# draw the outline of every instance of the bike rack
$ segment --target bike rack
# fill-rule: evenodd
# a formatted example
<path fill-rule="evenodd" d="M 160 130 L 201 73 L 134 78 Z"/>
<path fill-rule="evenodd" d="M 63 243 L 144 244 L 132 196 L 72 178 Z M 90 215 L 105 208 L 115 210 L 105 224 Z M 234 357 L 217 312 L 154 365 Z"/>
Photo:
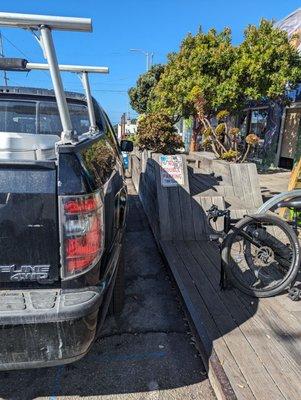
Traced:
<path fill-rule="evenodd" d="M 63 129 L 61 136 L 61 143 L 76 143 L 77 139 L 74 133 L 63 86 L 58 63 L 52 35 L 53 30 L 88 32 L 92 32 L 92 23 L 90 18 L 80 18 L 53 16 L 27 14 L 7 13 L 0 12 L 0 26 L 4 27 L 21 28 L 31 30 L 38 41 L 42 49 L 48 64 L 59 113 Z M 89 82 L 87 89 L 89 93 Z"/>

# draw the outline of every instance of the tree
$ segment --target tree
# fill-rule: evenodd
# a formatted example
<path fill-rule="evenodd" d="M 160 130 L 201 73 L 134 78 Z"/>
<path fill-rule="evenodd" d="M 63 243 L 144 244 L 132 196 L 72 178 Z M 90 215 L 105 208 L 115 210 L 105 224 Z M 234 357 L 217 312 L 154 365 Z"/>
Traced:
<path fill-rule="evenodd" d="M 130 103 L 133 109 L 140 114 L 147 113 L 149 110 L 149 103 L 152 98 L 154 88 L 158 82 L 162 73 L 164 72 L 164 66 L 160 64 L 152 66 L 152 67 L 149 71 L 142 75 L 138 79 L 135 87 L 130 88 L 128 92 L 130 99 Z"/>
<path fill-rule="evenodd" d="M 269 102 L 268 125 L 266 130 L 264 143 L 261 150 L 263 159 L 263 169 L 273 163 L 277 149 L 279 130 L 283 106 L 289 104 L 288 89 L 293 89 L 301 80 L 301 65 L 300 56 L 298 52 L 291 43 L 286 32 L 275 27 L 271 21 L 262 20 L 258 27 L 251 25 L 246 28 L 244 40 L 238 49 L 236 60 L 232 68 L 232 78 L 231 80 L 233 87 L 240 87 L 242 91 L 242 95 L 240 101 L 240 108 L 246 107 L 251 100 L 260 101 L 264 100 Z"/>
<path fill-rule="evenodd" d="M 226 27 L 221 33 L 217 33 L 213 28 L 207 33 L 200 32 L 194 36 L 190 34 L 184 39 L 181 45 L 179 53 L 169 55 L 169 61 L 163 74 L 154 91 L 150 106 L 151 110 L 156 111 L 160 110 L 175 118 L 192 116 L 197 118 L 197 111 L 195 105 L 195 100 L 201 96 L 206 99 L 206 115 L 210 118 L 219 107 L 228 108 L 228 97 L 224 98 L 220 105 L 217 101 L 221 101 L 220 90 L 220 85 L 229 79 L 231 66 L 235 60 L 236 50 L 231 43 L 231 31 Z M 193 148 L 198 130 L 195 126 L 192 143 Z M 232 99 L 232 106 L 235 101 L 237 99 Z"/>
<path fill-rule="evenodd" d="M 268 99 L 274 101 L 288 102 L 287 91 L 288 86 L 292 88 L 301 81 L 301 64 L 299 52 L 292 45 L 286 32 L 274 26 L 272 21 L 262 20 L 259 26 L 249 25 L 245 31 L 245 36 L 244 40 L 238 48 L 236 60 L 232 67 L 231 76 L 231 80 L 235 87 L 240 86 L 243 90 L 243 100 L 242 107 L 244 107 L 249 100 L 257 100 Z"/>
<path fill-rule="evenodd" d="M 301 65 L 300 56 L 290 43 L 287 33 L 275 27 L 272 22 L 262 20 L 258 27 L 251 25 L 246 29 L 244 40 L 240 46 L 236 47 L 232 46 L 231 32 L 227 27 L 219 34 L 213 28 L 207 33 L 200 32 L 194 36 L 190 34 L 183 40 L 179 53 L 174 53 L 169 56 L 169 61 L 158 83 L 154 89 L 150 100 L 149 107 L 153 112 L 160 110 L 175 118 L 193 116 L 196 122 L 192 143 L 192 150 L 197 135 L 203 129 L 207 129 L 203 118 L 199 118 L 197 106 L 200 100 L 204 100 L 202 112 L 208 120 L 221 110 L 225 109 L 231 113 L 245 108 L 251 100 L 257 100 L 268 99 L 279 102 L 288 102 L 286 89 L 288 85 L 292 88 L 301 80 Z"/>
<path fill-rule="evenodd" d="M 138 141 L 138 145 L 141 150 L 150 150 L 161 153 L 166 154 L 172 154 L 182 147 L 183 147 L 183 143 L 181 137 L 177 134 L 172 121 L 166 114 L 160 113 L 156 113 L 152 114 L 148 114 L 143 116 L 139 119 L 137 133 Z"/>
<path fill-rule="evenodd" d="M 221 33 L 217 33 L 213 28 L 207 33 L 200 32 L 194 36 L 190 34 L 184 39 L 180 47 L 179 53 L 173 53 L 169 55 L 169 61 L 161 78 L 154 90 L 154 95 L 151 101 L 151 109 L 154 111 L 161 110 L 173 117 L 187 117 L 197 114 L 194 103 L 196 98 L 202 95 L 206 100 L 207 114 L 212 114 L 213 109 L 216 109 L 222 105 L 217 103 L 218 93 L 220 84 L 229 78 L 231 66 L 235 60 L 236 50 L 231 43 L 231 31 L 226 27 Z M 223 102 L 222 108 L 228 108 L 227 102 Z"/>

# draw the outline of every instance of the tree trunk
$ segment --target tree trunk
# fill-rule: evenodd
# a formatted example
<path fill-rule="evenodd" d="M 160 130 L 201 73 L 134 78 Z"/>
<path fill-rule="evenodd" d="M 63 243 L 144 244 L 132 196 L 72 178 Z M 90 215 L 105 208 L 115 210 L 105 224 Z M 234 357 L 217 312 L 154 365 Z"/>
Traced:
<path fill-rule="evenodd" d="M 200 129 L 200 122 L 197 116 L 194 116 L 193 119 L 193 124 L 192 135 L 190 145 L 190 152 L 193 152 L 197 150 L 197 139 Z"/>
<path fill-rule="evenodd" d="M 193 130 L 190 143 L 190 152 L 192 152 L 196 151 L 197 139 L 197 133 L 194 128 Z"/>

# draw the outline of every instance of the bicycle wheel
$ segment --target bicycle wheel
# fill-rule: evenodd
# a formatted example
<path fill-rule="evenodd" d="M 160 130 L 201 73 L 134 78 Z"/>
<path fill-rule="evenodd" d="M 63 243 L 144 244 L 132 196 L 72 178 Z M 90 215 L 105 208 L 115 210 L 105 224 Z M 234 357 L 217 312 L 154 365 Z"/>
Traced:
<path fill-rule="evenodd" d="M 300 249 L 298 240 L 296 235 L 292 229 L 286 222 L 275 216 L 271 215 L 258 215 L 246 216 L 235 225 L 227 236 L 223 244 L 222 253 L 222 259 L 224 268 L 226 275 L 235 287 L 247 294 L 256 297 L 270 297 L 278 294 L 287 288 L 295 280 L 298 273 L 300 258 Z"/>

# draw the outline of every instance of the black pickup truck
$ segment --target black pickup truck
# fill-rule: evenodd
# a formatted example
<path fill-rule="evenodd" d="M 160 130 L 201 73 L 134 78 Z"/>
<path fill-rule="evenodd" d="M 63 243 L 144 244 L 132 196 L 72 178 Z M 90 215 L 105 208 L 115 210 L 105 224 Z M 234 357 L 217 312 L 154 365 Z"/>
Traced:
<path fill-rule="evenodd" d="M 54 92 L 50 90 L 28 88 L 0 87 L 0 366 L 2 370 L 56 365 L 75 361 L 87 353 L 102 325 L 109 307 L 116 313 L 121 310 L 123 295 L 122 283 L 123 277 L 122 246 L 125 224 L 127 194 L 121 152 L 108 117 L 93 98 L 97 132 L 84 136 L 90 126 L 86 100 L 82 94 L 65 92 L 74 132 L 82 139 L 75 143 L 59 143 L 62 127 Z M 124 140 L 121 145 L 123 151 L 131 151 L 132 144 Z"/>

